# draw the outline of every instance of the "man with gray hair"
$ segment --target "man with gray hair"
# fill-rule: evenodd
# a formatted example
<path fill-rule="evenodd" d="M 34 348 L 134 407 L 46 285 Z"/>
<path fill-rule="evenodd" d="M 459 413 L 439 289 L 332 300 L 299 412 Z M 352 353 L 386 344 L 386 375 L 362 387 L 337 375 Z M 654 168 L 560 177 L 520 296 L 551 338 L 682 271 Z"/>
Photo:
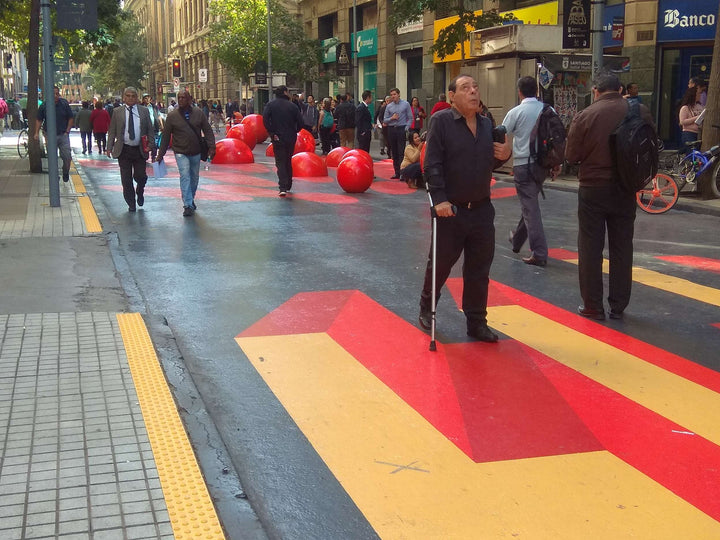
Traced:
<path fill-rule="evenodd" d="M 123 93 L 124 105 L 114 109 L 108 132 L 107 155 L 117 159 L 119 165 L 124 198 L 128 206 L 128 212 L 136 212 L 136 206 L 144 206 L 144 189 L 147 181 L 146 162 L 151 150 L 155 148 L 154 130 L 147 108 L 138 104 L 138 93 L 135 87 L 126 87 Z M 137 186 L 133 185 L 133 179 Z"/>
<path fill-rule="evenodd" d="M 578 219 L 579 223 L 578 244 L 578 262 L 580 291 L 584 304 L 578 307 L 579 315 L 596 320 L 605 320 L 605 313 L 603 303 L 603 252 L 607 230 L 609 254 L 609 286 L 608 301 L 610 308 L 609 316 L 613 319 L 621 319 L 630 299 L 632 280 L 633 241 L 636 206 L 635 194 L 623 189 L 614 166 L 610 136 L 626 116 L 629 106 L 619 93 L 621 84 L 615 75 L 603 73 L 597 76 L 593 89 L 594 99 L 592 104 L 575 115 L 568 133 L 566 149 L 566 158 L 569 163 L 579 163 Z M 644 105 L 640 105 L 640 114 L 648 121 L 652 123 L 650 112 Z"/>

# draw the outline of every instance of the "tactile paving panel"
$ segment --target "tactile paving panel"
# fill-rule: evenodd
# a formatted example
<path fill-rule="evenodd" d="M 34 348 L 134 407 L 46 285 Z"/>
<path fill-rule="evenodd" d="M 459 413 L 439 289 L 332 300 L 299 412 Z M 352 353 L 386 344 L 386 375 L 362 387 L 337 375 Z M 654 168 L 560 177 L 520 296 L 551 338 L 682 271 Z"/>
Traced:
<path fill-rule="evenodd" d="M 117 315 L 129 364 L 152 449 L 175 538 L 181 540 L 225 539 L 224 534 L 194 454 L 141 315 L 137 312 Z"/>
<path fill-rule="evenodd" d="M 86 196 L 80 196 L 78 200 L 79 207 L 84 221 L 87 232 L 92 233 L 99 233 L 103 231 L 96 212 L 90 198 Z"/>

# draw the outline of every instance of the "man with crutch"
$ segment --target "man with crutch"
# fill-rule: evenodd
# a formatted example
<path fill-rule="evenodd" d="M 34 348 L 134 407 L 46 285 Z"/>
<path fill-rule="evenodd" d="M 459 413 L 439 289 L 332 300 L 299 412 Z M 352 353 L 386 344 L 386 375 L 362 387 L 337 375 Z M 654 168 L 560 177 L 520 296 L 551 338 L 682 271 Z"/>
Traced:
<path fill-rule="evenodd" d="M 448 86 L 452 107 L 435 114 L 428 136 L 424 167 L 426 181 L 434 217 L 434 234 L 421 295 L 419 320 L 422 327 L 432 331 L 431 348 L 434 344 L 435 304 L 455 262 L 464 252 L 462 308 L 466 316 L 468 336 L 484 342 L 497 342 L 498 336 L 486 325 L 489 272 L 494 254 L 495 239 L 494 220 L 495 211 L 490 199 L 491 172 L 509 158 L 512 150 L 506 140 L 502 143 L 493 142 L 493 132 L 490 120 L 478 114 L 479 95 L 477 82 L 470 75 L 459 75 Z"/>

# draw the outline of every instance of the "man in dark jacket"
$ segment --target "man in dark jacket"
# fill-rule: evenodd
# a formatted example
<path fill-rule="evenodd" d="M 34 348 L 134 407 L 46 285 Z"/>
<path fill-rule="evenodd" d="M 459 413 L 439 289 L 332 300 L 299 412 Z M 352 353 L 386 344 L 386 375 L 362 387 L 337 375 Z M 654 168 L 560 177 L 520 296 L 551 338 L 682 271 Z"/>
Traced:
<path fill-rule="evenodd" d="M 584 304 L 577 309 L 580 315 L 597 320 L 605 320 L 603 301 L 603 252 L 607 230 L 609 253 L 609 294 L 610 318 L 620 319 L 629 302 L 631 293 L 634 225 L 636 214 L 635 194 L 623 190 L 620 185 L 613 164 L 610 135 L 616 129 L 628 112 L 628 103 L 619 93 L 620 83 L 617 77 L 611 74 L 600 74 L 593 89 L 596 98 L 592 104 L 575 115 L 569 130 L 566 148 L 566 158 L 569 163 L 579 163 L 578 219 L 579 223 L 578 244 L 578 263 L 580 291 Z M 652 122 L 650 112 L 644 105 L 640 105 L 640 111 L 644 118 Z"/>
<path fill-rule="evenodd" d="M 291 100 L 286 86 L 282 85 L 275 89 L 275 98 L 266 105 L 263 114 L 264 125 L 270 136 L 273 147 L 279 182 L 279 197 L 285 197 L 292 187 L 292 157 L 298 133 L 303 126 L 303 118 L 300 110 Z"/>
<path fill-rule="evenodd" d="M 351 149 L 354 148 L 355 130 L 355 107 L 352 102 L 348 99 L 347 95 L 340 95 L 340 102 L 336 107 L 335 113 L 338 122 L 337 127 L 340 138 L 340 145 Z"/>
<path fill-rule="evenodd" d="M 372 136 L 372 131 L 373 127 L 372 116 L 369 109 L 369 105 L 372 101 L 372 92 L 366 89 L 362 94 L 362 102 L 356 107 L 355 120 L 357 131 L 358 145 L 359 149 L 369 152 Z"/>
<path fill-rule="evenodd" d="M 207 143 L 209 160 L 213 158 L 215 153 L 215 143 L 214 134 L 207 118 L 200 108 L 193 106 L 192 97 L 188 91 L 182 90 L 177 94 L 178 106 L 167 115 L 156 161 L 162 161 L 172 136 L 172 147 L 180 176 L 180 184 L 183 203 L 183 217 L 192 217 L 196 210 L 195 197 L 199 181 L 199 171 L 201 158 L 200 131 Z"/>

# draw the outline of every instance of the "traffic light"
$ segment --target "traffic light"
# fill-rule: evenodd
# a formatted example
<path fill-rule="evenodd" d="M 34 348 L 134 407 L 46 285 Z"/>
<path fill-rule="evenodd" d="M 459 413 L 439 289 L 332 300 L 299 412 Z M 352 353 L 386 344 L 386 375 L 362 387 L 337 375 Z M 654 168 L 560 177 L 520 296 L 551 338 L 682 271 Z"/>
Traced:
<path fill-rule="evenodd" d="M 181 77 L 181 63 L 179 59 L 173 59 L 172 62 L 172 71 L 173 77 Z"/>

